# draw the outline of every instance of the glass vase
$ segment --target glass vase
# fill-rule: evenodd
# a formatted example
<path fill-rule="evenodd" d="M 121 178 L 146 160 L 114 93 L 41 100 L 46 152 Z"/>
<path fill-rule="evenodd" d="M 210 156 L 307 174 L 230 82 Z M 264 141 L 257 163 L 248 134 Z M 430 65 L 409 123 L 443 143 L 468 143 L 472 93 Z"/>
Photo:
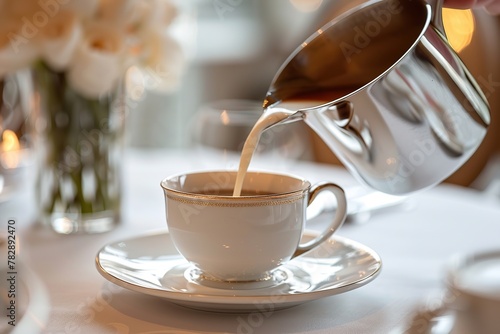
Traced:
<path fill-rule="evenodd" d="M 111 230 L 120 222 L 121 208 L 122 167 L 124 120 L 125 116 L 124 90 L 122 85 L 111 93 L 95 98 L 84 97 L 69 86 L 63 73 L 55 72 L 42 64 L 36 67 L 33 74 L 37 93 L 37 111 L 35 126 L 37 137 L 38 171 L 36 189 L 37 202 L 39 203 L 39 220 L 56 232 L 64 234 L 83 233 L 99 233 Z"/>
<path fill-rule="evenodd" d="M 0 204 L 9 200 L 22 193 L 28 184 L 29 176 L 31 140 L 29 129 L 29 102 L 32 95 L 32 83 L 29 70 L 20 70 L 16 72 L 0 75 Z"/>

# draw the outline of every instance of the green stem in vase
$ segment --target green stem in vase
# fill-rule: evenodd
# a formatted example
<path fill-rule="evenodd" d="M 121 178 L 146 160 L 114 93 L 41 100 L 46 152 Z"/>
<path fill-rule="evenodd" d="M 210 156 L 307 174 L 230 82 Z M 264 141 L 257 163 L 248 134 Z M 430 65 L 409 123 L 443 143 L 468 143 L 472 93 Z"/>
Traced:
<path fill-rule="evenodd" d="M 41 63 L 37 66 L 35 74 L 42 101 L 43 111 L 47 121 L 47 129 L 44 135 L 47 148 L 45 165 L 55 170 L 57 180 L 50 185 L 50 199 L 45 207 L 46 213 L 51 213 L 58 208 L 83 214 L 87 214 L 116 209 L 120 198 L 109 198 L 120 195 L 109 190 L 110 182 L 108 178 L 113 177 L 113 170 L 110 166 L 109 156 L 119 143 L 117 135 L 108 128 L 112 110 L 113 93 L 101 98 L 91 99 L 84 97 L 72 89 L 67 82 L 64 74 L 52 71 L 45 64 Z M 66 184 L 67 180 L 71 180 L 71 184 Z"/>

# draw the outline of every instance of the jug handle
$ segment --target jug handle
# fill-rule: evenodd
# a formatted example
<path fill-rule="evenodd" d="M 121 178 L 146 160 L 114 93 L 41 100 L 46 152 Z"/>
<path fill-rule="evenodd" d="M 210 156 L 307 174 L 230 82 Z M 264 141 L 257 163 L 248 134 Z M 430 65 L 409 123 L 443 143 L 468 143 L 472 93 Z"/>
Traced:
<path fill-rule="evenodd" d="M 432 18 L 431 22 L 433 26 L 437 29 L 439 33 L 446 37 L 446 35 L 443 22 L 442 13 L 443 6 L 444 0 L 427 0 L 425 1 L 429 4 L 431 8 Z"/>

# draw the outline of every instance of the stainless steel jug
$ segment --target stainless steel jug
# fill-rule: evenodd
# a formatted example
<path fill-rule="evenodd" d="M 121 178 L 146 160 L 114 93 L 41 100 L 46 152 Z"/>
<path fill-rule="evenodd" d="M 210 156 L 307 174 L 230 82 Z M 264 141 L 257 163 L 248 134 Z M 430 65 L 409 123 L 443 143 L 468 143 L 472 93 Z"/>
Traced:
<path fill-rule="evenodd" d="M 475 151 L 485 136 L 490 120 L 489 107 L 486 98 L 465 66 L 447 42 L 441 19 L 442 0 L 383 0 L 369 2 L 356 7 L 328 23 L 296 49 L 280 69 L 272 82 L 264 103 L 265 113 L 278 109 L 287 109 L 292 115 L 284 121 L 304 120 L 322 139 L 352 173 L 371 188 L 390 194 L 406 194 L 438 184 L 460 167 Z"/>

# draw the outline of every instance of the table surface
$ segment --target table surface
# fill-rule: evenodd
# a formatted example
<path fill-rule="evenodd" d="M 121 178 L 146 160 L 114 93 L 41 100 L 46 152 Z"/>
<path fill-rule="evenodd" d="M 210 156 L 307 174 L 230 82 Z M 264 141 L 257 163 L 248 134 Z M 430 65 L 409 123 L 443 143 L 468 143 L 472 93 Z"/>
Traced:
<path fill-rule="evenodd" d="M 383 265 L 382 272 L 375 280 L 359 289 L 309 302 L 292 308 L 263 314 L 227 314 L 192 310 L 175 305 L 161 299 L 126 290 L 107 281 L 96 271 L 94 259 L 99 249 L 108 243 L 142 235 L 155 230 L 166 231 L 163 196 L 159 181 L 172 173 L 191 170 L 234 167 L 234 161 L 207 158 L 197 152 L 127 150 L 124 160 L 124 188 L 123 222 L 111 232 L 93 235 L 58 235 L 35 223 L 36 219 L 33 194 L 27 190 L 0 205 L 0 218 L 5 230 L 9 219 L 15 221 L 18 247 L 18 305 L 18 312 L 28 309 L 22 317 L 18 314 L 18 324 L 26 327 L 16 326 L 16 333 L 289 333 L 402 333 L 419 305 L 432 303 L 444 286 L 445 268 L 452 256 L 500 248 L 500 201 L 474 190 L 448 185 L 441 185 L 412 195 L 404 206 L 374 214 L 365 223 L 346 223 L 337 234 L 362 243 L 376 251 L 382 257 Z M 298 174 L 314 182 L 324 180 L 337 182 L 348 191 L 358 183 L 341 168 L 304 162 L 284 162 L 272 164 L 272 169 Z M 253 162 L 252 169 L 269 169 L 270 164 L 264 160 Z M 8 327 L 6 318 L 2 317 L 0 331 Z M 315 224 L 307 228 L 316 230 L 322 224 Z M 6 262 L 6 253 L 0 260 Z"/>

